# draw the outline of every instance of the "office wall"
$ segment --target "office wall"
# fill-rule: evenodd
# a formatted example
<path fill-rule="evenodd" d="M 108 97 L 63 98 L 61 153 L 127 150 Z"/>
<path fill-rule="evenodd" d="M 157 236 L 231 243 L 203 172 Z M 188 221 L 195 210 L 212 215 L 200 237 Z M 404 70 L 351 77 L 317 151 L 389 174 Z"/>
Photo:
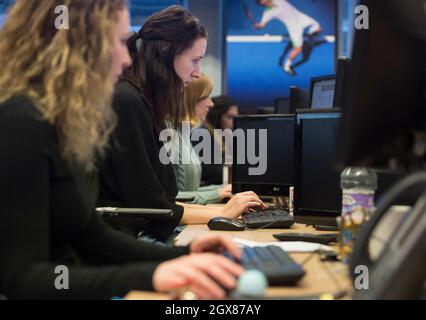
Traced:
<path fill-rule="evenodd" d="M 151 1 L 154 4 L 168 5 L 178 3 L 186 7 L 202 20 L 209 33 L 209 44 L 205 61 L 203 65 L 205 73 L 211 75 L 215 84 L 213 95 L 222 94 L 222 86 L 227 86 L 222 81 L 222 69 L 226 63 L 224 54 L 224 45 L 223 14 L 224 16 L 223 8 L 225 0 L 172 0 L 166 1 L 162 0 L 161 2 Z M 339 34 L 338 32 L 339 42 L 338 55 L 350 56 L 352 48 L 354 8 L 358 4 L 359 0 L 338 0 L 339 6 Z M 144 0 L 131 0 L 132 9 L 137 9 L 138 4 L 146 9 L 147 2 Z M 3 25 L 5 17 L 4 11 L 6 6 L 0 6 L 0 27 Z M 136 13 L 134 19 L 135 24 L 140 24 L 144 18 Z"/>
<path fill-rule="evenodd" d="M 199 17 L 209 32 L 209 43 L 206 58 L 203 65 L 203 71 L 213 77 L 215 85 L 213 95 L 220 94 L 226 90 L 226 83 L 222 82 L 227 80 L 222 78 L 222 70 L 226 65 L 226 58 L 224 54 L 225 37 L 224 34 L 224 11 L 225 0 L 185 0 L 182 4 L 188 8 L 192 13 Z M 338 28 L 337 32 L 338 36 L 338 56 L 350 56 L 352 51 L 352 46 L 354 33 L 353 26 L 355 6 L 359 3 L 359 0 L 338 0 Z"/>

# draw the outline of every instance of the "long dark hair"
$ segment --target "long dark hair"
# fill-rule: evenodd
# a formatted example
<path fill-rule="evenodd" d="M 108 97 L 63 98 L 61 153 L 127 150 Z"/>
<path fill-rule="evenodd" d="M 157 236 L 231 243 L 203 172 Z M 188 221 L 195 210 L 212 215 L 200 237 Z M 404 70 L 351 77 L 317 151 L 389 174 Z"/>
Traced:
<path fill-rule="evenodd" d="M 235 101 L 234 101 L 226 95 L 216 97 L 212 98 L 212 99 L 214 106 L 209 112 L 207 116 L 206 121 L 215 129 L 223 129 L 221 126 L 221 120 L 223 115 L 228 112 L 231 107 L 237 105 Z"/>
<path fill-rule="evenodd" d="M 183 82 L 176 73 L 174 66 L 175 56 L 192 47 L 196 40 L 203 38 L 207 39 L 207 32 L 196 17 L 180 6 L 172 6 L 155 14 L 148 19 L 139 32 L 133 35 L 128 42 L 128 48 L 134 64 L 125 72 L 123 79 L 128 81 L 141 91 L 152 107 L 155 127 L 158 134 L 165 126 L 167 120 L 176 128 L 181 116 L 180 102 L 183 92 Z"/>

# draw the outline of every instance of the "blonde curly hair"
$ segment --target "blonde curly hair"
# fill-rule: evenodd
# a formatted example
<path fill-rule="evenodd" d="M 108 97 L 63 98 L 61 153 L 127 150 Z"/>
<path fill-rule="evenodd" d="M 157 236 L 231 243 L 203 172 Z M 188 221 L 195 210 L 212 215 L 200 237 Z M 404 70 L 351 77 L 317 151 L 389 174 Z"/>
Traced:
<path fill-rule="evenodd" d="M 72 163 L 76 163 L 88 170 L 93 169 L 95 154 L 103 152 L 116 121 L 111 105 L 113 86 L 110 76 L 112 59 L 113 37 L 118 12 L 128 7 L 126 0 L 17 0 L 8 15 L 8 19 L 0 33 L 0 63 L 2 70 L 0 76 L 0 103 L 18 95 L 24 95 L 31 99 L 47 121 L 55 127 L 58 134 L 60 147 L 63 158 Z M 67 6 L 69 14 L 69 30 L 59 30 L 55 28 L 55 8 L 62 5 Z"/>

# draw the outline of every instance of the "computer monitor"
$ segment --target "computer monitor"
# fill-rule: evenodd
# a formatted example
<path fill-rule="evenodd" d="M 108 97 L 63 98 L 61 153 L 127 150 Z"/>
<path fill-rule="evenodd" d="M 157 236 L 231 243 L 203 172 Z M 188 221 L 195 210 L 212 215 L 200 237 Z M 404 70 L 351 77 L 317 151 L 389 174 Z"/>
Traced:
<path fill-rule="evenodd" d="M 334 108 L 339 108 L 344 109 L 344 101 L 345 93 L 350 89 L 346 86 L 349 86 L 349 83 L 345 81 L 347 77 L 350 67 L 351 59 L 346 57 L 339 57 L 337 63 L 336 83 L 334 92 L 333 105 Z"/>
<path fill-rule="evenodd" d="M 340 187 L 340 171 L 334 165 L 334 161 L 335 146 L 341 114 L 339 109 L 310 109 L 306 110 L 298 110 L 296 116 L 297 121 L 296 136 L 296 177 L 294 195 L 295 221 L 308 224 L 337 225 L 336 217 L 341 214 L 342 193 Z"/>
<path fill-rule="evenodd" d="M 234 146 L 232 178 L 232 183 L 233 193 L 248 191 L 253 191 L 262 196 L 288 196 L 289 192 L 289 187 L 294 185 L 294 131 L 295 119 L 294 115 L 276 115 L 264 116 L 259 115 L 255 116 L 239 116 L 234 118 L 235 132 L 238 130 L 243 131 L 246 138 L 245 141 L 239 141 L 234 137 Z M 266 172 L 261 175 L 250 175 L 249 169 L 254 167 L 248 163 L 246 156 L 249 152 L 248 148 L 256 148 L 251 151 L 256 150 L 257 156 L 265 148 L 263 156 L 266 161 Z M 238 164 L 238 148 L 240 143 L 244 143 L 245 149 L 245 164 Z M 267 129 L 267 141 L 266 145 L 259 146 L 259 129 Z M 255 129 L 256 142 L 253 145 L 253 141 L 247 141 L 248 133 L 248 129 Z"/>
<path fill-rule="evenodd" d="M 369 19 L 371 24 L 368 30 L 360 30 L 356 32 L 352 59 L 349 72 L 345 77 L 348 89 L 345 95 L 343 116 L 338 145 L 337 162 L 342 166 L 409 167 L 424 163 L 424 152 L 415 147 L 417 141 L 420 146 L 426 141 L 419 139 L 412 131 L 424 132 L 426 115 L 426 17 L 424 0 L 402 1 L 380 1 L 364 0 L 363 4 L 369 8 Z"/>
<path fill-rule="evenodd" d="M 257 114 L 260 115 L 270 115 L 275 114 L 275 107 L 273 106 L 261 106 L 257 107 Z"/>
<path fill-rule="evenodd" d="M 293 114 L 295 113 L 297 109 L 304 109 L 309 108 L 310 97 L 309 92 L 308 90 L 300 88 L 295 86 L 291 86 L 290 89 L 290 113 Z"/>
<path fill-rule="evenodd" d="M 278 114 L 289 114 L 291 113 L 290 106 L 290 97 L 281 97 L 275 99 L 275 113 Z"/>
<path fill-rule="evenodd" d="M 327 75 L 329 76 L 316 77 L 311 79 L 310 100 L 310 109 L 330 108 L 334 107 L 333 106 L 333 102 L 335 90 L 336 80 L 336 75 Z"/>

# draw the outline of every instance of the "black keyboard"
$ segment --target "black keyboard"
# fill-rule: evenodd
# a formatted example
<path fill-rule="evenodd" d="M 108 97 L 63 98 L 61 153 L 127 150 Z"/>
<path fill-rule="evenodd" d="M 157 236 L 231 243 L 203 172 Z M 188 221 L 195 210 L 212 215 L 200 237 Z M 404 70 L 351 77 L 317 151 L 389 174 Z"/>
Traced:
<path fill-rule="evenodd" d="M 244 213 L 242 216 L 243 220 L 247 227 L 252 228 L 290 228 L 294 223 L 293 215 L 292 217 L 286 210 L 280 209 L 268 209 L 264 210 L 259 210 L 257 211 Z"/>
<path fill-rule="evenodd" d="M 298 264 L 282 249 L 276 246 L 268 246 L 264 247 L 243 247 L 243 255 L 240 264 L 247 270 L 258 270 L 265 274 L 268 280 L 269 286 L 277 286 L 292 285 L 296 284 L 299 279 L 303 277 L 305 273 L 302 267 Z M 224 254 L 229 258 L 229 254 Z"/>
<path fill-rule="evenodd" d="M 314 225 L 315 229 L 318 231 L 339 231 L 337 226 L 321 225 Z"/>

